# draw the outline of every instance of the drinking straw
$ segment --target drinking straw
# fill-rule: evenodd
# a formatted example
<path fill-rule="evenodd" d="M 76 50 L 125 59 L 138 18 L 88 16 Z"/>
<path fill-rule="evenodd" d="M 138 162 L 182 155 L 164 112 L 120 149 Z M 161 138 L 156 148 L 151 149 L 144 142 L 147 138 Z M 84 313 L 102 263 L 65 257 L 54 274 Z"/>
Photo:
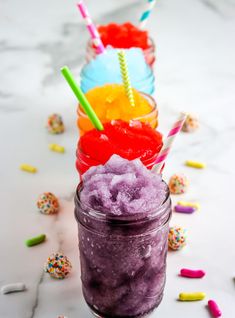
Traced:
<path fill-rule="evenodd" d="M 140 29 L 144 29 L 147 21 L 155 5 L 156 1 L 157 0 L 148 0 L 148 5 L 146 11 L 144 11 L 140 19 L 140 22 L 139 27 Z"/>
<path fill-rule="evenodd" d="M 119 50 L 118 53 L 119 62 L 122 79 L 126 94 L 129 100 L 131 106 L 135 106 L 133 91 L 131 85 L 128 68 L 127 64 L 126 57 L 124 50 Z"/>
<path fill-rule="evenodd" d="M 92 21 L 91 17 L 88 10 L 82 0 L 77 5 L 78 8 L 82 16 L 86 23 L 87 28 L 91 36 L 92 40 L 93 43 L 96 48 L 96 52 L 97 54 L 104 53 L 105 51 L 105 49 L 100 37 L 99 33 L 97 29 Z"/>
<path fill-rule="evenodd" d="M 65 66 L 61 68 L 61 72 L 71 88 L 81 105 L 87 115 L 95 128 L 98 130 L 104 130 L 103 126 L 93 109 L 88 101 L 86 97 L 83 93 L 81 89 L 77 84 L 72 74 L 67 66 Z"/>
<path fill-rule="evenodd" d="M 161 150 L 158 155 L 155 161 L 154 165 L 152 169 L 153 172 L 160 173 L 162 167 L 171 149 L 173 143 L 176 137 L 180 131 L 187 116 L 187 114 L 183 113 L 181 113 L 178 119 L 174 124 L 169 132 Z"/>

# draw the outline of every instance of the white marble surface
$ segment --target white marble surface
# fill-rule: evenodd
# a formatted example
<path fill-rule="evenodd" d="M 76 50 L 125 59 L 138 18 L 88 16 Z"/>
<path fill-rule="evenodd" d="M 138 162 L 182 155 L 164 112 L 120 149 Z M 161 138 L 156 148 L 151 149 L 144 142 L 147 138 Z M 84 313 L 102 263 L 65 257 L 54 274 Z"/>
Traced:
<path fill-rule="evenodd" d="M 1 214 L 0 229 L 0 286 L 10 282 L 21 281 L 27 283 L 27 292 L 0 296 L 0 318 L 53 318 L 62 313 L 70 318 L 89 317 L 89 313 L 82 297 L 79 275 L 80 270 L 77 247 L 77 229 L 73 214 L 73 193 L 78 180 L 74 165 L 74 156 L 77 138 L 76 120 L 76 101 L 60 74 L 59 68 L 67 63 L 77 76 L 84 59 L 84 45 L 88 36 L 75 7 L 75 1 L 49 0 L 23 0 L 2 0 L 0 4 L 0 131 L 1 141 L 0 190 Z M 209 297 L 217 300 L 227 318 L 235 317 L 235 285 L 232 278 L 235 273 L 234 229 L 235 215 L 233 207 L 235 182 L 234 176 L 235 100 L 234 90 L 235 72 L 235 0 L 159 0 L 148 27 L 157 44 L 157 97 L 160 113 L 160 129 L 166 133 L 179 110 L 194 111 L 200 117 L 201 129 L 194 134 L 181 134 L 176 143 L 165 170 L 166 180 L 173 172 L 185 172 L 191 181 L 190 190 L 181 198 L 201 202 L 202 210 L 190 216 L 174 214 L 171 223 L 185 226 L 188 230 L 188 246 L 180 252 L 169 253 L 165 296 L 161 305 L 150 317 L 210 318 L 205 301 L 192 303 L 181 303 L 176 300 L 179 291 L 205 291 Z M 144 0 L 112 0 L 90 1 L 88 5 L 98 23 L 113 21 L 137 20 L 143 7 Z M 73 273 L 64 281 L 52 280 L 42 272 L 42 266 L 48 255 L 58 249 L 63 250 L 73 263 Z M 35 207 L 37 196 L 43 191 L 52 191 L 60 197 L 61 210 L 57 217 L 39 215 Z M 50 136 L 43 127 L 48 115 L 54 112 L 62 113 L 66 126 L 66 132 L 60 136 Z M 208 275 L 202 280 L 193 281 L 176 277 L 180 267 L 204 268 Z M 30 249 L 25 247 L 24 240 L 44 231 L 49 237 L 46 243 Z M 183 166 L 184 159 L 195 159 L 205 161 L 209 167 L 205 170 L 197 171 Z M 17 169 L 23 161 L 38 166 L 39 172 L 35 175 L 28 174 Z M 51 141 L 66 146 L 66 154 L 62 155 L 50 152 L 47 146 Z"/>

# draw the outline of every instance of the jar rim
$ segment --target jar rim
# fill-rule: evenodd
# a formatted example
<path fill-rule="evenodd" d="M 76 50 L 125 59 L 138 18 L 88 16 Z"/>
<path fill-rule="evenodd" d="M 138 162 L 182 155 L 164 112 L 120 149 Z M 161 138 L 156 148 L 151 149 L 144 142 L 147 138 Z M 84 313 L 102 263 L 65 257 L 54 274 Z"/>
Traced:
<path fill-rule="evenodd" d="M 154 219 L 158 217 L 164 210 L 165 212 L 166 207 L 171 201 L 169 188 L 164 180 L 161 181 L 165 183 L 167 191 L 166 195 L 164 200 L 158 208 L 153 211 L 151 211 L 143 213 L 137 213 L 130 215 L 118 215 L 106 214 L 103 212 L 95 210 L 87 205 L 82 205 L 87 209 L 82 211 L 83 214 L 97 220 L 97 221 L 109 223 L 110 222 L 114 222 L 119 225 L 123 224 L 132 224 L 145 221 L 149 221 Z M 81 207 L 80 194 L 82 189 L 83 183 L 81 180 L 76 189 L 75 196 L 74 202 L 75 200 L 75 208 L 78 203 Z M 78 222 L 78 218 L 75 212 L 75 217 Z"/>
<path fill-rule="evenodd" d="M 152 36 L 148 35 L 147 39 L 149 44 L 149 47 L 145 48 L 147 49 L 143 49 L 142 47 L 133 46 L 128 48 L 123 48 L 111 47 L 114 49 L 125 49 L 123 50 L 127 49 L 126 50 L 133 48 L 138 48 L 142 50 L 144 52 L 146 52 L 150 50 L 155 49 L 155 43 Z M 92 45 L 93 42 L 92 39 L 89 39 L 87 43 L 87 45 L 93 48 Z"/>
<path fill-rule="evenodd" d="M 145 119 L 145 118 L 154 114 L 154 112 L 158 111 L 157 103 L 153 97 L 153 96 L 150 95 L 144 92 L 137 90 L 137 92 L 141 94 L 149 103 L 153 107 L 149 113 L 142 115 L 138 117 L 136 117 L 130 120 L 131 121 L 139 120 L 141 119 Z M 86 113 L 84 112 L 79 103 L 78 105 L 77 114 L 82 116 L 88 119 L 88 117 Z M 103 85 L 99 86 L 97 87 L 102 87 Z M 115 82 L 114 84 L 116 84 Z M 119 85 L 118 83 L 117 85 Z M 150 99 L 150 103 L 149 101 Z"/>

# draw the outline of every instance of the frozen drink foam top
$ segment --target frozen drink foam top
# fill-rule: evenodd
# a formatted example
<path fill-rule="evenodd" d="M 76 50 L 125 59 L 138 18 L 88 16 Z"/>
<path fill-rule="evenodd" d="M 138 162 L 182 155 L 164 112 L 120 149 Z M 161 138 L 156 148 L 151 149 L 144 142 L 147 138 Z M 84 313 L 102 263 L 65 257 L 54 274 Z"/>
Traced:
<path fill-rule="evenodd" d="M 78 144 L 78 148 L 86 155 L 100 163 L 104 164 L 113 154 L 117 154 L 124 158 L 131 160 L 138 158 L 143 161 L 150 160 L 159 153 L 163 145 L 161 133 L 151 128 L 149 125 L 136 121 L 130 123 L 120 120 L 112 121 L 104 124 L 104 131 L 99 131 L 95 129 L 89 131 L 81 137 Z"/>
<path fill-rule="evenodd" d="M 152 213 L 156 208 L 156 211 L 166 198 L 167 188 L 166 184 L 163 182 L 160 174 L 155 174 L 146 168 L 138 159 L 131 161 L 124 159 L 117 155 L 113 155 L 106 164 L 92 167 L 83 175 L 83 188 L 80 195 L 80 200 L 85 210 L 90 207 L 94 210 L 103 212 L 104 214 L 119 215 L 131 215 L 140 213 L 145 214 Z"/>
<path fill-rule="evenodd" d="M 118 57 L 118 49 L 108 49 L 105 54 L 100 54 L 94 59 L 84 66 L 81 73 L 81 87 L 84 93 L 85 93 L 92 88 L 97 86 L 101 86 L 108 83 L 117 83 L 122 84 L 122 79 L 121 75 L 119 62 Z M 148 94 L 152 94 L 154 90 L 154 76 L 150 68 L 146 63 L 142 50 L 138 48 L 134 48 L 125 50 L 129 73 L 131 80 L 132 86 L 138 90 L 144 92 Z"/>
<path fill-rule="evenodd" d="M 124 48 L 139 47 L 143 49 L 147 49 L 149 47 L 148 38 L 148 32 L 143 30 L 141 30 L 129 22 L 125 22 L 127 23 L 121 24 L 111 23 L 107 25 L 103 25 L 98 27 L 98 30 L 101 37 L 102 43 L 106 46 L 110 45 L 116 48 Z"/>
<path fill-rule="evenodd" d="M 120 84 L 105 84 L 107 85 L 97 87 L 90 90 L 86 93 L 86 96 L 100 120 L 104 122 L 117 119 L 121 119 L 125 121 L 129 121 L 135 118 L 141 117 L 151 112 L 153 107 L 149 103 L 147 99 L 137 91 L 133 88 L 133 93 L 135 104 L 134 106 L 131 105 L 127 96 L 125 92 L 124 86 Z"/>

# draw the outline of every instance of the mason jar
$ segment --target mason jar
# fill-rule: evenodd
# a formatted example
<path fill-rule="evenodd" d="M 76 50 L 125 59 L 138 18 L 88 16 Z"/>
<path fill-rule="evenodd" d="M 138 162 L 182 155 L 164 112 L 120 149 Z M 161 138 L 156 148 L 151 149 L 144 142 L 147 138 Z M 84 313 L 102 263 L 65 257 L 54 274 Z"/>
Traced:
<path fill-rule="evenodd" d="M 83 295 L 87 304 L 95 317 L 110 318 L 132 318 L 143 317 L 155 309 L 160 303 L 162 299 L 166 278 L 166 260 L 168 245 L 168 240 L 169 222 L 171 215 L 171 203 L 169 191 L 166 194 L 165 200 L 157 210 L 149 211 L 149 213 L 139 211 L 135 214 L 122 216 L 115 216 L 106 214 L 102 211 L 95 211 L 88 207 L 81 204 L 80 198 L 80 194 L 82 190 L 82 183 L 80 183 L 77 189 L 75 197 L 75 216 L 78 223 L 78 234 L 81 269 L 81 275 Z"/>
<path fill-rule="evenodd" d="M 141 92 L 139 92 L 148 102 L 148 103 L 151 107 L 151 108 L 150 112 L 143 115 L 139 117 L 131 118 L 129 119 L 132 120 L 137 120 L 145 123 L 150 125 L 153 129 L 156 129 L 158 125 L 158 111 L 157 104 L 153 97 L 145 93 Z M 81 136 L 88 131 L 94 128 L 90 120 L 83 110 L 79 103 L 78 105 L 77 112 L 78 117 L 77 121 L 77 125 L 79 130 L 79 135 Z M 110 120 L 103 121 L 101 117 L 102 124 Z M 118 118 L 114 118 L 112 119 L 116 119 Z M 121 119 L 123 118 L 119 118 L 117 119 Z"/>

